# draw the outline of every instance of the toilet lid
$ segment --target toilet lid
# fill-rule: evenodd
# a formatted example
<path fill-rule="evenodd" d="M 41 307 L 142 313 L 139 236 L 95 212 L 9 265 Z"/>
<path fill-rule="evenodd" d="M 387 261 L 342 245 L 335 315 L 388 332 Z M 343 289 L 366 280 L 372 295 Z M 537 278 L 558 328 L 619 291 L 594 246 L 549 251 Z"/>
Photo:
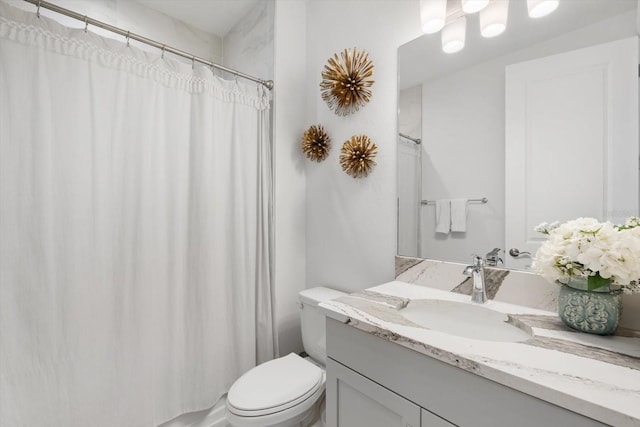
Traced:
<path fill-rule="evenodd" d="M 280 411 L 292 407 L 305 400 L 323 385 L 324 374 L 322 369 L 294 353 L 264 363 L 252 369 L 240 377 L 233 385 L 229 391 L 226 402 L 232 411 L 242 415 L 257 416 Z"/>

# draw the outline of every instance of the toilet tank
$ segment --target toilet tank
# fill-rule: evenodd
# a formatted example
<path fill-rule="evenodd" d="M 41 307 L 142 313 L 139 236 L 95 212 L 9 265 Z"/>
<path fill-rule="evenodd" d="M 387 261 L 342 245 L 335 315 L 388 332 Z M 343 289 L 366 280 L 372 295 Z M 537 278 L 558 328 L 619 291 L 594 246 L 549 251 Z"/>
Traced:
<path fill-rule="evenodd" d="M 320 311 L 318 307 L 319 303 L 331 300 L 346 295 L 345 293 L 324 287 L 315 287 L 299 292 L 301 329 L 303 344 L 305 352 L 313 359 L 323 365 L 326 365 L 326 358 L 325 317 Z"/>

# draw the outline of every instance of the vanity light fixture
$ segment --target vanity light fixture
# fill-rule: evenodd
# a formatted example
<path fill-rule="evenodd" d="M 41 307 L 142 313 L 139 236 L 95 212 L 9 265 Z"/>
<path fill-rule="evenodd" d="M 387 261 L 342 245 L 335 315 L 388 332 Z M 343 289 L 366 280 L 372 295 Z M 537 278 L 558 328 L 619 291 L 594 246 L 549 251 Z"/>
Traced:
<path fill-rule="evenodd" d="M 481 35 L 486 38 L 489 38 L 497 36 L 501 34 L 505 31 L 507 23 L 509 2 L 508 0 L 493 0 L 488 6 L 480 12 L 479 18 Z"/>
<path fill-rule="evenodd" d="M 527 0 L 528 13 L 531 18 L 537 18 L 545 16 L 553 12 L 557 8 L 559 4 L 559 0 Z"/>
<path fill-rule="evenodd" d="M 461 6 L 464 13 L 469 14 L 475 13 L 480 11 L 487 7 L 490 1 L 488 0 L 461 0 Z"/>
<path fill-rule="evenodd" d="M 445 26 L 447 11 L 447 0 L 420 0 L 420 5 L 421 23 L 423 32 L 429 34 L 435 33 L 441 30 Z"/>
<path fill-rule="evenodd" d="M 464 48 L 466 35 L 466 16 L 461 16 L 445 26 L 442 30 L 442 48 L 445 53 L 455 53 Z"/>
<path fill-rule="evenodd" d="M 420 13 L 423 32 L 429 34 L 435 33 L 442 30 L 442 48 L 445 53 L 454 53 L 463 49 L 465 45 L 466 27 L 466 15 L 479 12 L 480 30 L 482 36 L 486 38 L 496 37 L 506 30 L 510 0 L 420 0 Z M 531 18 L 543 17 L 554 11 L 559 6 L 559 0 L 527 0 L 528 13 Z"/>

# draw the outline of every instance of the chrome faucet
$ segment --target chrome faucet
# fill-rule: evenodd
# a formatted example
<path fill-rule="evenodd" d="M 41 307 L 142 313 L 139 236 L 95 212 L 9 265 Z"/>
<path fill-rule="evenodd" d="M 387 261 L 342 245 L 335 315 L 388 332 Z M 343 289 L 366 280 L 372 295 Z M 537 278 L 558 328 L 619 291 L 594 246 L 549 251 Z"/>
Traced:
<path fill-rule="evenodd" d="M 473 260 L 473 264 L 465 267 L 463 274 L 473 277 L 473 286 L 472 290 L 471 301 L 477 303 L 486 303 L 487 299 L 485 283 L 484 259 L 474 254 Z"/>

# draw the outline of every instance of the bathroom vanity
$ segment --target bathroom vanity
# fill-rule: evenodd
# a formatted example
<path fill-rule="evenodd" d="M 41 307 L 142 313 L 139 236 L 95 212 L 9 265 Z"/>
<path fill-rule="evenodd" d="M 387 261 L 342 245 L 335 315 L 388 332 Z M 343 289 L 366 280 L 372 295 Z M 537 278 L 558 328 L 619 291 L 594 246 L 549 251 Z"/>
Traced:
<path fill-rule="evenodd" d="M 621 330 L 618 336 L 602 337 L 573 332 L 565 327 L 554 313 L 491 300 L 479 309 L 478 328 L 490 329 L 494 319 L 483 317 L 482 310 L 488 310 L 505 318 L 505 323 L 519 330 L 523 336 L 490 332 L 481 339 L 470 338 L 465 332 L 465 307 L 472 311 L 479 305 L 470 303 L 468 296 L 395 281 L 322 304 L 327 316 L 327 423 L 328 427 L 451 426 L 635 426 L 640 425 L 640 336 L 637 331 Z M 430 329 L 409 311 L 436 309 L 441 302 L 452 312 L 450 323 L 462 325 L 458 330 L 445 324 L 429 323 Z"/>

